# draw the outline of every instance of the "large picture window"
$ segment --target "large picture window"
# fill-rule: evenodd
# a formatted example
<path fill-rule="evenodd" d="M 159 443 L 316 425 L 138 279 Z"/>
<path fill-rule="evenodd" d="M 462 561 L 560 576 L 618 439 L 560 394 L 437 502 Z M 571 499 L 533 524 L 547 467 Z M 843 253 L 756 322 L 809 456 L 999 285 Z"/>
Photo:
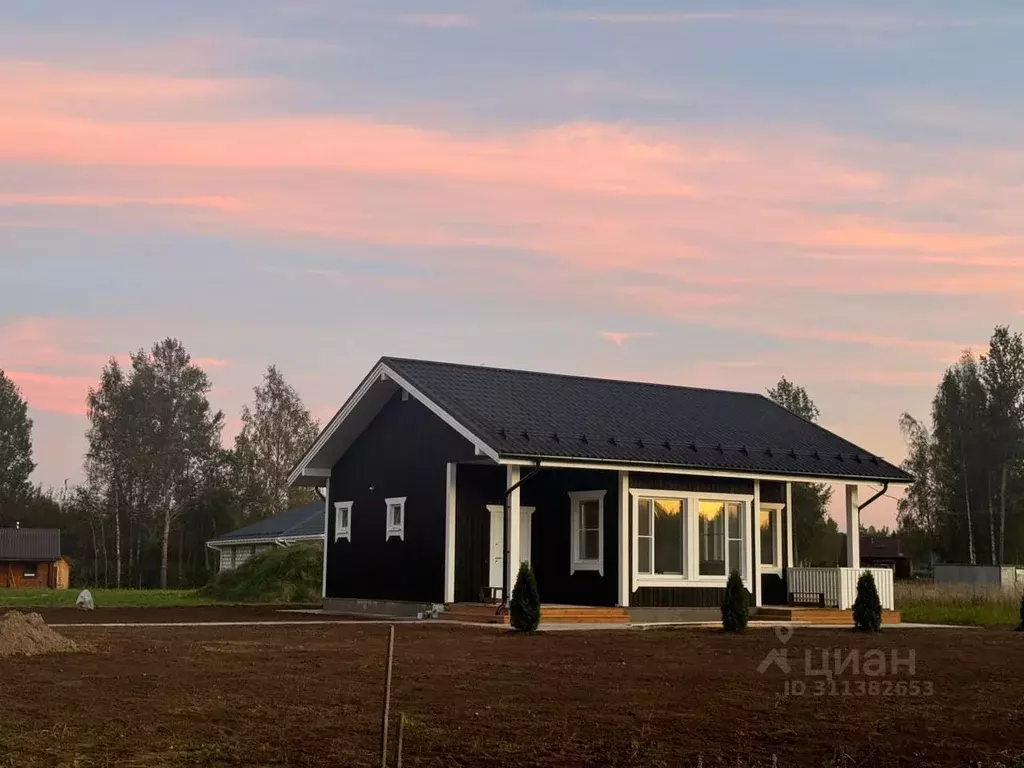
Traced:
<path fill-rule="evenodd" d="M 733 569 L 743 574 L 743 535 L 742 514 L 743 506 L 742 502 L 703 500 L 698 501 L 699 509 L 698 535 L 700 552 L 699 563 L 699 573 L 703 576 L 727 576 Z"/>
<path fill-rule="evenodd" d="M 693 586 L 723 583 L 731 570 L 737 570 L 744 579 L 748 579 L 751 566 L 748 550 L 751 544 L 752 522 L 749 513 L 753 496 L 679 491 L 663 491 L 634 489 L 630 491 L 632 502 L 633 572 L 636 586 Z"/>
<path fill-rule="evenodd" d="M 639 498 L 638 503 L 637 530 L 638 546 L 638 573 L 650 575 L 685 575 L 687 537 L 685 531 L 686 500 L 677 498 Z"/>

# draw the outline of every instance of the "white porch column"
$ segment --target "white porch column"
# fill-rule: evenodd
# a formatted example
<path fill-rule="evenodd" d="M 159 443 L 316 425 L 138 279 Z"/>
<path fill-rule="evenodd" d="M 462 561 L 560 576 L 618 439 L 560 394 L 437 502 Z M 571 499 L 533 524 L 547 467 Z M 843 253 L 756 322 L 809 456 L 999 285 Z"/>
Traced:
<path fill-rule="evenodd" d="M 793 525 L 794 519 L 793 506 L 792 483 L 786 482 L 786 500 L 785 513 L 786 535 L 786 560 L 785 567 L 788 569 L 796 566 L 794 550 L 794 542 Z"/>
<path fill-rule="evenodd" d="M 858 500 L 858 485 L 846 485 L 846 491 L 847 567 L 860 568 L 860 553 L 859 538 L 860 520 Z"/>
<path fill-rule="evenodd" d="M 447 463 L 446 480 L 447 485 L 446 500 L 445 558 L 444 563 L 444 603 L 449 604 L 455 602 L 455 559 L 456 537 L 456 491 L 457 465 L 453 463 Z"/>
<path fill-rule="evenodd" d="M 330 498 L 330 479 L 328 478 L 325 483 L 324 495 L 325 497 L 324 522 L 324 537 L 323 554 L 322 577 L 322 599 L 326 599 L 327 574 L 328 552 L 329 532 Z"/>
<path fill-rule="evenodd" d="M 618 606 L 628 607 L 630 602 L 632 570 L 630 566 L 631 541 L 630 530 L 631 508 L 631 498 L 629 492 L 629 472 L 620 470 L 619 474 L 619 556 L 618 579 L 619 595 Z"/>
<path fill-rule="evenodd" d="M 516 488 L 509 497 L 508 506 L 509 521 L 508 529 L 507 556 L 505 564 L 509 594 L 502 597 L 507 601 L 511 599 L 511 595 L 514 588 L 520 565 L 520 489 Z M 510 465 L 507 469 L 507 489 L 511 487 L 520 481 L 520 467 Z"/>
<path fill-rule="evenodd" d="M 760 481 L 755 479 L 753 501 L 751 513 L 751 522 L 748 526 L 748 531 L 753 531 L 752 542 L 753 557 L 751 570 L 752 576 L 750 590 L 754 597 L 754 606 L 759 607 L 763 606 L 762 581 L 760 519 L 761 496 Z M 748 552 L 752 548 L 748 547 Z"/>

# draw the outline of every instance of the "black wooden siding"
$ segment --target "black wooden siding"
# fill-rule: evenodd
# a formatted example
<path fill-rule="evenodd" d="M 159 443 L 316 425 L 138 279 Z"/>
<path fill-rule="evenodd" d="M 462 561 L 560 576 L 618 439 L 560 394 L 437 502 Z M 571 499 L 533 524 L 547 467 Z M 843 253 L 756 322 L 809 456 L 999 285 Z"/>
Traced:
<path fill-rule="evenodd" d="M 457 467 L 455 581 L 455 601 L 460 602 L 477 602 L 480 598 L 481 589 L 488 585 L 490 564 L 490 514 L 486 505 L 503 504 L 506 485 L 506 468 L 497 466 L 464 464 Z"/>
<path fill-rule="evenodd" d="M 696 492 L 752 495 L 754 487 L 753 480 L 707 477 L 672 474 L 630 473 L 630 488 L 639 489 L 666 490 L 682 492 Z"/>
<path fill-rule="evenodd" d="M 543 470 L 525 482 L 520 488 L 520 505 L 536 507 L 532 519 L 531 558 L 541 598 L 543 602 L 585 605 L 615 605 L 617 597 L 618 557 L 618 472 L 587 470 Z M 456 601 L 477 601 L 481 591 L 488 583 L 490 564 L 490 515 L 486 505 L 503 505 L 507 480 L 506 467 L 463 465 L 457 469 L 456 575 Z M 604 490 L 604 519 L 603 574 L 593 571 L 581 571 L 571 574 L 571 513 L 570 492 Z M 524 476 L 530 469 L 524 466 L 521 471 Z"/>
<path fill-rule="evenodd" d="M 442 602 L 444 597 L 444 575 L 446 476 L 446 463 L 471 459 L 475 453 L 472 445 L 412 397 L 404 402 L 397 392 L 333 468 L 330 486 L 327 561 L 327 597 Z M 406 496 L 404 541 L 394 536 L 385 542 L 386 513 L 385 498 Z M 334 506 L 336 501 L 352 501 L 351 540 L 334 541 Z"/>
<path fill-rule="evenodd" d="M 636 607 L 683 608 L 708 608 L 721 606 L 726 589 L 717 587 L 640 587 L 632 593 L 630 604 Z"/>

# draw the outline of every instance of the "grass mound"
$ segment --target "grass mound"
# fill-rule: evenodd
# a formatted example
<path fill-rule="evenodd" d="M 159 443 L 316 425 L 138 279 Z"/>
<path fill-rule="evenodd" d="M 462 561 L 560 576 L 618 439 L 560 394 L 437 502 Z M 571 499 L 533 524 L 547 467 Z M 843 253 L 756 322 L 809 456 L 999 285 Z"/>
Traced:
<path fill-rule="evenodd" d="M 80 648 L 74 642 L 51 629 L 38 613 L 25 614 L 17 611 L 9 611 L 0 618 L 0 656 L 25 655 L 35 655 L 76 651 Z"/>
<path fill-rule="evenodd" d="M 286 547 L 279 547 L 259 553 L 235 570 L 222 572 L 203 592 L 217 600 L 235 602 L 274 603 L 305 603 L 318 602 L 321 596 L 323 553 L 321 544 L 296 544 Z"/>

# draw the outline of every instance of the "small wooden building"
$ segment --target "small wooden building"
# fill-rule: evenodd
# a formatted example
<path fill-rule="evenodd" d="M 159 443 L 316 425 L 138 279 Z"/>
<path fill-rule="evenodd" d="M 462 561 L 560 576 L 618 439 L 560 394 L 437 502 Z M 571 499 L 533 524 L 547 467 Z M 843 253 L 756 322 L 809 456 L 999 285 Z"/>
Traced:
<path fill-rule="evenodd" d="M 23 528 L 17 525 L 12 528 L 0 528 L 0 588 L 41 588 L 68 589 L 70 581 L 70 564 L 61 554 L 60 530 Z"/>

